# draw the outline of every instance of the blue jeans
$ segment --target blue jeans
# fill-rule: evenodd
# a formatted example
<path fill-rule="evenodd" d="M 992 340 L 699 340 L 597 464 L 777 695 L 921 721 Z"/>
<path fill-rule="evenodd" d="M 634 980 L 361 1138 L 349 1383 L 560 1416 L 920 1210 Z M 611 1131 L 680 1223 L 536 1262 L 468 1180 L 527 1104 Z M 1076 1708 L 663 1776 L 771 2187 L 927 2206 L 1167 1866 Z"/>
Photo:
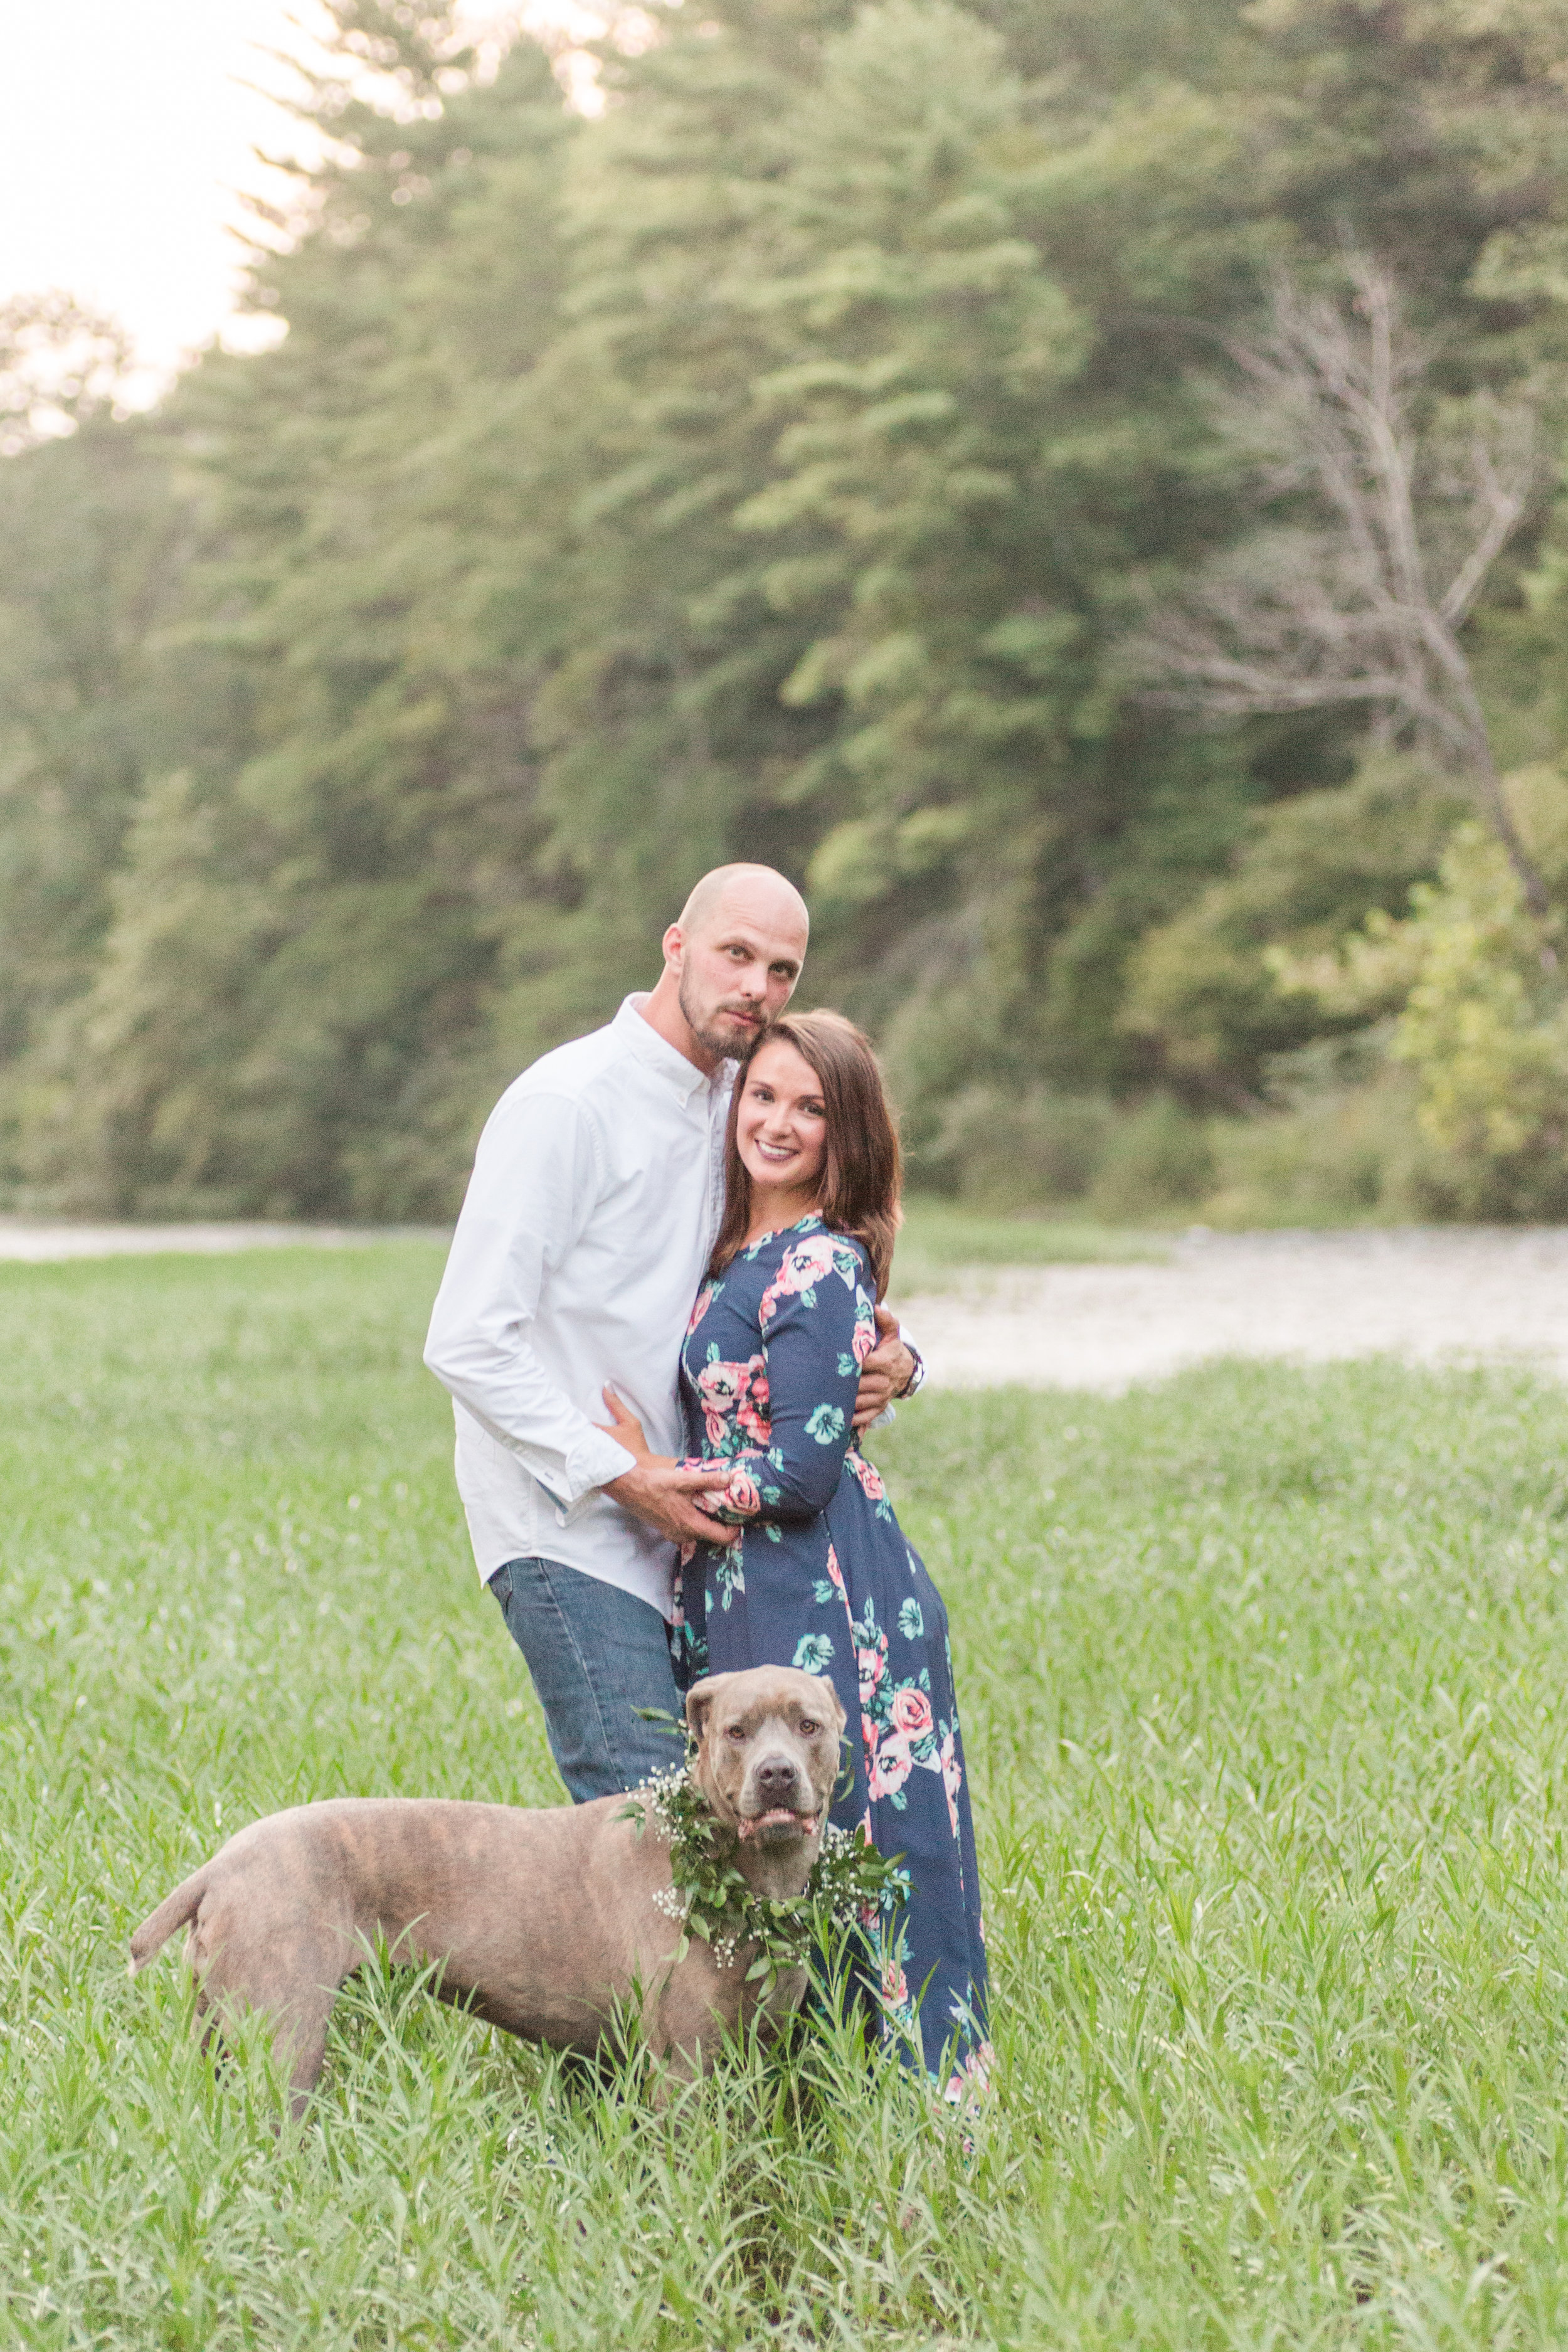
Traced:
<path fill-rule="evenodd" d="M 679 1717 L 683 1705 L 672 1670 L 664 1620 L 656 1609 L 635 1596 L 555 1561 L 531 1556 L 508 1562 L 488 1580 L 513 1639 L 522 1653 L 544 1714 L 549 1747 L 573 1801 L 579 1803 L 629 1790 L 653 1771 L 668 1769 L 683 1759 L 681 1741 L 637 1715 L 637 1707 L 655 1707 Z"/>

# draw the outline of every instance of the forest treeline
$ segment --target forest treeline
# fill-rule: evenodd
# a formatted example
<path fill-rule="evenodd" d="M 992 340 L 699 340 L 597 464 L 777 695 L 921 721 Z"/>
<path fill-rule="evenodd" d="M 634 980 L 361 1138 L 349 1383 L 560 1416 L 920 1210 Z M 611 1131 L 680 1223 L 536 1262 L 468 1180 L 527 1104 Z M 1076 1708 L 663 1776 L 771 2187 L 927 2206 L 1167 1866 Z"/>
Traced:
<path fill-rule="evenodd" d="M 652 980 L 658 934 L 699 871 L 737 856 L 777 863 L 808 889 L 815 926 L 805 993 L 867 1021 L 887 1057 L 918 1180 L 997 1200 L 1089 1196 L 1109 1214 L 1206 1202 L 1224 1213 L 1560 1214 L 1568 1205 L 1568 943 L 1555 944 L 1568 875 L 1568 535 L 1557 489 L 1568 412 L 1568 0 L 685 0 L 636 55 L 606 44 L 599 118 L 567 109 L 543 51 L 523 38 L 482 75 L 440 5 L 331 0 L 341 63 L 306 90 L 328 157 L 258 228 L 248 299 L 289 331 L 268 352 L 204 357 L 152 414 L 121 418 L 96 377 L 40 389 L 20 339 L 0 380 L 16 426 L 0 468 L 0 1168 L 12 1199 L 141 1214 L 196 1210 L 424 1220 L 451 1212 L 488 1103 L 520 1066 Z M 1368 267 L 1395 290 L 1410 361 L 1398 430 L 1435 451 L 1420 495 L 1452 498 L 1439 452 L 1524 416 L 1533 431 L 1530 487 L 1456 627 L 1517 835 L 1545 895 L 1532 906 L 1472 767 L 1375 693 L 1270 709 L 1157 697 L 1137 647 L 1206 580 L 1325 561 L 1317 484 L 1248 446 L 1247 365 L 1286 300 L 1363 333 Z"/>

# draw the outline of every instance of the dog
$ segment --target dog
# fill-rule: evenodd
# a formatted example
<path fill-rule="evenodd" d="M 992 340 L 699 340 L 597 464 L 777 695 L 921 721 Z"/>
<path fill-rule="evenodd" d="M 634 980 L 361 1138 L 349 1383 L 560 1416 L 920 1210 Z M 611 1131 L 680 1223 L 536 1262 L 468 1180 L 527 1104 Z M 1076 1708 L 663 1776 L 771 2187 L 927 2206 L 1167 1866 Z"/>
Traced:
<path fill-rule="evenodd" d="M 130 1939 L 134 1977 L 183 1926 L 197 1991 L 197 2031 L 208 2041 L 237 2011 L 256 2011 L 274 2020 L 273 2046 L 298 2119 L 322 2071 L 327 2024 L 339 1990 L 382 1941 L 395 1963 L 438 1966 L 438 1994 L 512 2034 L 565 2050 L 592 2051 L 613 2036 L 616 2019 L 637 2015 L 650 2050 L 684 2080 L 711 2065 L 720 2042 L 758 2014 L 771 2031 L 801 2003 L 805 1970 L 783 1970 L 764 1995 L 746 1981 L 750 1954 L 716 1955 L 696 1937 L 678 1958 L 683 1933 L 666 1835 L 630 1816 L 626 1795 L 535 1811 L 438 1799 L 331 1799 L 286 1810 L 247 1825 L 158 1906 Z M 799 1896 L 817 1855 L 838 1769 L 844 1709 L 830 1682 L 792 1668 L 766 1667 L 706 1677 L 688 1693 L 684 1716 L 695 1750 L 688 1769 L 715 1817 L 735 1833 L 735 1862 L 758 1896 Z"/>

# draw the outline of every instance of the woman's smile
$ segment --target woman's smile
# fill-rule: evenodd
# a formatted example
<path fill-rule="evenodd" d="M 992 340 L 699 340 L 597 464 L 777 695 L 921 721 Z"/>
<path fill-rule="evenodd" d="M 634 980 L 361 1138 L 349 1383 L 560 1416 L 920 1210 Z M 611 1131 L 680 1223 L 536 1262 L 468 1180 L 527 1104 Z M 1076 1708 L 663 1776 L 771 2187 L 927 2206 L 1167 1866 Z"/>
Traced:
<path fill-rule="evenodd" d="M 736 1146 L 753 1186 L 753 1214 L 763 1231 L 796 1219 L 816 1202 L 826 1160 L 826 1115 L 818 1075 L 795 1046 L 782 1039 L 763 1045 L 743 1072 L 736 1128 Z"/>

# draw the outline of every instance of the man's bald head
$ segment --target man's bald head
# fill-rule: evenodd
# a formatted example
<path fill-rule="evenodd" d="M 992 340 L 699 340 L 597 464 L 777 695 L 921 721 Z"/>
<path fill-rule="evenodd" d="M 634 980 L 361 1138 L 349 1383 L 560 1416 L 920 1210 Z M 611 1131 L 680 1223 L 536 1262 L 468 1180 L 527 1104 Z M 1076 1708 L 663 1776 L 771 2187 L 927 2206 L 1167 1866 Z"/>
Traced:
<path fill-rule="evenodd" d="M 710 1070 L 726 1056 L 743 1055 L 787 1003 L 800 977 L 809 930 L 808 912 L 799 893 L 784 877 L 767 866 L 736 862 L 704 875 L 690 893 L 679 918 L 664 934 L 665 971 L 642 1008 L 643 1016 L 697 1066 Z"/>
<path fill-rule="evenodd" d="M 754 920 L 760 917 L 777 928 L 800 929 L 802 954 L 809 929 L 809 917 L 805 903 L 795 887 L 773 868 L 760 864 L 733 863 L 710 870 L 694 885 L 677 921 L 685 938 L 710 937 L 736 913 Z"/>

